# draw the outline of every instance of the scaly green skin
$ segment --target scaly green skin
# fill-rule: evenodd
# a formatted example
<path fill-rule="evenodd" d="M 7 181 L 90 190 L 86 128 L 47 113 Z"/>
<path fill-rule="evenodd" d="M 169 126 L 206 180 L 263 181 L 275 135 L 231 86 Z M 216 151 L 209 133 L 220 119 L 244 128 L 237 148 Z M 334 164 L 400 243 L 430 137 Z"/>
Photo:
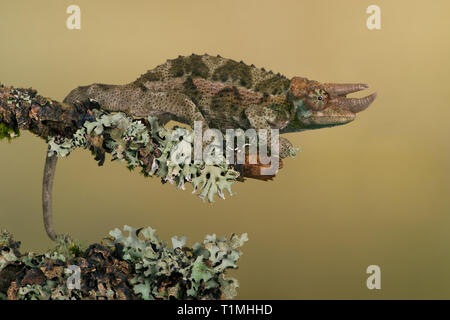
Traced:
<path fill-rule="evenodd" d="M 113 85 L 95 84 L 75 88 L 63 101 L 71 104 L 93 100 L 98 102 L 102 109 L 109 111 L 120 111 L 135 117 L 157 116 L 163 124 L 173 120 L 192 125 L 196 121 L 203 121 L 205 127 L 220 129 L 223 133 L 227 129 L 272 129 L 280 129 L 281 133 L 344 124 L 354 119 L 354 114 L 346 108 L 334 105 L 330 96 L 330 101 L 324 101 L 328 98 L 326 90 L 332 86 L 297 77 L 290 80 L 281 75 L 218 56 L 200 55 L 193 55 L 170 60 L 147 72 L 131 83 L 123 85 Z M 292 145 L 287 139 L 280 138 L 280 156 L 284 158 L 290 154 Z M 314 101 L 319 96 L 324 99 Z"/>

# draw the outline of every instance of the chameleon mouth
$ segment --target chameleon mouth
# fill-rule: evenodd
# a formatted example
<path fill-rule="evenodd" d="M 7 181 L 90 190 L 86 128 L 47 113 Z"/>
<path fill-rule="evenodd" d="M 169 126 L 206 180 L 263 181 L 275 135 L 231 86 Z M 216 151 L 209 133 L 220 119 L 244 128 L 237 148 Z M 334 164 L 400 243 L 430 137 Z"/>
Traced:
<path fill-rule="evenodd" d="M 348 94 L 361 91 L 370 87 L 366 84 L 326 84 L 325 86 L 333 104 L 344 110 L 351 111 L 349 112 L 356 113 L 361 112 L 369 107 L 377 97 L 377 92 L 362 98 L 347 98 Z"/>
<path fill-rule="evenodd" d="M 305 121 L 306 126 L 307 125 L 318 126 L 331 126 L 342 125 L 350 122 L 354 120 L 355 118 L 355 114 L 347 115 L 331 116 L 325 115 L 327 116 L 320 116 L 314 117 L 309 121 Z"/>

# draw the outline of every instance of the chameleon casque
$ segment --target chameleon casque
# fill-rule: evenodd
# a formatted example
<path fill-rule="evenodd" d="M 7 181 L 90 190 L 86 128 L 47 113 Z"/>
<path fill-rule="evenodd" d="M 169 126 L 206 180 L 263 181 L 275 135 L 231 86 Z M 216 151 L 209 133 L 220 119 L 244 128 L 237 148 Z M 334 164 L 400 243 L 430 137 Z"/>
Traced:
<path fill-rule="evenodd" d="M 369 88 L 364 84 L 344 84 L 322 83 L 301 77 L 289 79 L 282 75 L 219 56 L 201 55 L 193 54 L 168 61 L 147 72 L 131 83 L 122 85 L 95 84 L 77 87 L 63 101 L 67 104 L 77 104 L 95 101 L 102 109 L 112 112 L 121 112 L 136 118 L 144 118 L 150 115 L 156 116 L 163 125 L 172 120 L 191 125 L 196 121 L 202 121 L 204 128 L 214 128 L 225 132 L 227 128 L 258 129 L 279 129 L 280 134 L 342 125 L 354 121 L 356 113 L 366 109 L 376 99 L 376 93 L 362 98 L 347 98 L 348 94 Z M 57 160 L 56 156 L 48 156 L 45 163 L 43 190 L 43 212 L 47 232 L 52 239 L 56 238 L 52 225 L 51 212 L 51 192 Z M 280 136 L 280 158 L 285 158 L 293 152 L 292 144 L 286 139 Z"/>

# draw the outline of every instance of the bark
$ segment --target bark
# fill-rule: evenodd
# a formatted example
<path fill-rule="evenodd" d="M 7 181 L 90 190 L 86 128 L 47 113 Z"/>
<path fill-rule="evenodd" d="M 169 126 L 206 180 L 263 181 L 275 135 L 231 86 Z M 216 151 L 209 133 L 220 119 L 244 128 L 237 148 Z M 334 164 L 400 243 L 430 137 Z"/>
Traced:
<path fill-rule="evenodd" d="M 69 105 L 38 95 L 36 90 L 29 88 L 15 88 L 11 86 L 6 86 L 0 85 L 0 121 L 12 128 L 16 128 L 22 130 L 27 130 L 35 134 L 44 139 L 50 136 L 58 136 L 70 138 L 82 125 L 86 119 L 93 116 L 92 112 L 87 105 Z"/>

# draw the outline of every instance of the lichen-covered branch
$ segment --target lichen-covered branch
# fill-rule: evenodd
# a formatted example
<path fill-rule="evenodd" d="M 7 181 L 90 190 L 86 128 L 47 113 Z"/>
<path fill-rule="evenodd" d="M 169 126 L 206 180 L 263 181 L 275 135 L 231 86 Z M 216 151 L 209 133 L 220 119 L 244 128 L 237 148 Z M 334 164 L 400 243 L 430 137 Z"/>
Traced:
<path fill-rule="evenodd" d="M 106 153 L 110 153 L 114 160 L 126 162 L 128 169 L 139 168 L 145 176 L 158 176 L 165 182 L 175 183 L 178 188 L 184 189 L 185 182 L 192 182 L 195 191 L 199 190 L 201 199 L 214 201 L 214 195 L 224 196 L 224 191 L 228 190 L 231 194 L 231 184 L 238 178 L 239 173 L 223 161 L 214 165 L 207 165 L 203 163 L 196 164 L 192 161 L 185 161 L 189 155 L 184 151 L 192 149 L 192 132 L 181 128 L 169 130 L 159 125 L 156 117 L 149 117 L 145 119 L 134 119 L 122 113 L 110 113 L 100 109 L 98 105 L 68 105 L 44 98 L 31 89 L 17 89 L 10 87 L 0 87 L 0 123 L 2 123 L 3 137 L 11 139 L 19 135 L 19 129 L 26 129 L 45 139 L 49 145 L 49 156 L 65 157 L 73 150 L 80 147 L 90 149 L 101 166 L 104 162 Z"/>
<path fill-rule="evenodd" d="M 0 85 L 0 138 L 13 138 L 17 136 L 20 130 L 27 130 L 45 139 L 51 136 L 56 136 L 71 137 L 76 131 L 87 119 L 92 118 L 92 111 L 82 105 L 70 105 L 46 98 L 37 94 L 36 90 L 30 88 L 26 89 Z"/>
<path fill-rule="evenodd" d="M 113 160 L 125 162 L 129 169 L 139 168 L 145 176 L 156 176 L 161 178 L 162 182 L 169 182 L 184 190 L 185 182 L 190 182 L 203 200 L 214 201 L 215 194 L 223 198 L 225 189 L 231 194 L 231 184 L 241 176 L 258 177 L 259 165 L 243 165 L 238 171 L 234 165 L 227 164 L 224 157 L 219 156 L 214 165 L 206 165 L 205 162 L 195 164 L 191 156 L 193 149 L 193 132 L 183 128 L 168 129 L 159 125 L 157 117 L 135 119 L 123 113 L 111 113 L 104 110 L 95 102 L 88 102 L 83 104 L 69 105 L 42 97 L 34 89 L 22 89 L 0 86 L 0 133 L 3 138 L 11 139 L 19 135 L 19 131 L 25 129 L 45 139 L 49 145 L 49 156 L 65 157 L 73 150 L 80 147 L 90 149 L 101 166 L 104 162 L 106 153 L 111 153 Z M 273 176 L 262 176 L 261 179 L 266 180 Z"/>
<path fill-rule="evenodd" d="M 242 252 L 238 250 L 247 240 L 247 235 L 232 235 L 230 239 L 218 238 L 214 235 L 208 235 L 202 243 L 197 243 L 190 247 L 186 247 L 186 238 L 173 237 L 171 246 L 160 240 L 152 227 L 136 229 L 124 226 L 125 236 L 120 229 L 113 230 L 101 244 L 96 243 L 86 247 L 67 236 L 59 238 L 55 248 L 41 254 L 30 253 L 24 254 L 19 252 L 20 242 L 15 241 L 10 233 L 0 230 L 0 299 L 23 300 L 31 299 L 54 300 L 79 299 L 120 299 L 124 300 L 139 299 L 230 299 L 236 296 L 237 280 L 226 276 L 226 271 L 231 268 L 237 268 L 236 264 Z M 73 283 L 69 278 L 75 267 L 80 269 L 79 283 Z M 75 285 L 70 289 L 68 283 Z"/>

